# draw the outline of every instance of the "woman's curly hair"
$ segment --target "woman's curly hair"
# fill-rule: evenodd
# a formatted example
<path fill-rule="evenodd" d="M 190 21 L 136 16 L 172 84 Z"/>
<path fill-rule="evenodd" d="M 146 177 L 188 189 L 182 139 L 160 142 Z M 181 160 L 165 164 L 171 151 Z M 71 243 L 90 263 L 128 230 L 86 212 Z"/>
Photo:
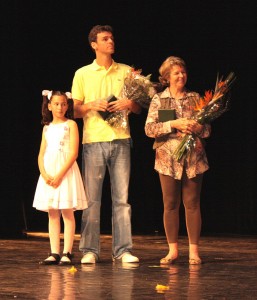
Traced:
<path fill-rule="evenodd" d="M 159 69 L 159 73 L 160 73 L 159 79 L 160 83 L 164 86 L 169 86 L 169 78 L 171 69 L 174 65 L 178 65 L 182 67 L 187 71 L 186 65 L 184 60 L 178 57 L 172 56 L 170 56 L 163 62 Z"/>

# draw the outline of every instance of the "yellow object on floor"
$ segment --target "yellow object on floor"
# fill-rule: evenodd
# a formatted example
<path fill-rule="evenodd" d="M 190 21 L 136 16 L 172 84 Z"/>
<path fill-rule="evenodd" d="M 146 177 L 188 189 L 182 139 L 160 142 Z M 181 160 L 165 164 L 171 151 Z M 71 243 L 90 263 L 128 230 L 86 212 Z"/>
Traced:
<path fill-rule="evenodd" d="M 71 273 L 73 273 L 77 272 L 77 270 L 73 265 L 68 271 Z"/>
<path fill-rule="evenodd" d="M 169 286 L 168 286 L 157 284 L 155 289 L 159 291 L 169 290 Z"/>

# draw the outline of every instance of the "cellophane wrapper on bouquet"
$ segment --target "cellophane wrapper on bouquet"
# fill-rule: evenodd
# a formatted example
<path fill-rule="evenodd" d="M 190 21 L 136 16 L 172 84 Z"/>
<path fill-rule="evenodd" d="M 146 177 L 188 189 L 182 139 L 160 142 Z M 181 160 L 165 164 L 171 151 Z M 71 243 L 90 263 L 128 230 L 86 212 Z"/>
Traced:
<path fill-rule="evenodd" d="M 230 89 L 236 78 L 234 73 L 230 72 L 228 76 L 224 80 L 217 75 L 217 79 L 214 91 L 207 90 L 204 96 L 199 99 L 195 104 L 195 112 L 192 119 L 196 120 L 199 124 L 204 124 L 209 123 L 216 119 L 228 110 L 231 98 L 229 93 Z M 188 155 L 190 155 L 191 150 L 195 147 L 195 142 L 196 134 L 186 134 L 176 149 L 173 154 L 173 158 L 177 161 L 179 161 Z"/>
<path fill-rule="evenodd" d="M 150 80 L 151 74 L 144 76 L 141 74 L 142 70 L 136 70 L 131 68 L 128 73 L 124 81 L 124 85 L 121 92 L 120 96 L 117 98 L 124 99 L 129 99 L 136 102 L 143 108 L 148 109 L 152 98 L 155 93 L 155 89 L 153 84 Z M 127 129 L 129 126 L 128 118 L 129 110 L 123 110 L 116 112 L 112 113 L 106 120 L 109 125 L 118 130 Z"/>

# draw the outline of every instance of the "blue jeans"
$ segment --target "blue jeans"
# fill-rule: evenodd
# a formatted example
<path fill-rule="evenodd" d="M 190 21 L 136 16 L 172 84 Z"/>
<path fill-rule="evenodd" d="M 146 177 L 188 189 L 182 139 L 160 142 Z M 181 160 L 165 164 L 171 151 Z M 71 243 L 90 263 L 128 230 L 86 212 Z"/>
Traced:
<path fill-rule="evenodd" d="M 83 211 L 81 226 L 81 236 L 79 248 L 83 253 L 90 252 L 94 252 L 99 258 L 100 254 L 100 212 L 102 192 L 102 188 L 107 166 L 110 176 L 112 203 L 112 253 L 113 257 L 117 257 L 125 252 L 130 252 L 132 248 L 131 225 L 131 208 L 128 202 L 128 193 L 130 174 L 130 139 L 122 139 L 109 142 L 100 142 L 83 145 L 82 170 L 82 174 L 88 199 L 88 208 Z"/>

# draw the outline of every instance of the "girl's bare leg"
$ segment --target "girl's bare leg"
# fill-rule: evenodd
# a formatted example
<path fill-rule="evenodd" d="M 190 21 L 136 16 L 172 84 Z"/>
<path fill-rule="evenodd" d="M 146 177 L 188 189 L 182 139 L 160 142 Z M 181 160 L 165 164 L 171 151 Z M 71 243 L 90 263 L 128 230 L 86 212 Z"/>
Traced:
<path fill-rule="evenodd" d="M 64 246 L 63 253 L 72 253 L 72 249 L 74 240 L 75 230 L 75 220 L 74 213 L 73 209 L 65 209 L 63 210 L 62 211 L 62 215 L 64 223 Z"/>
<path fill-rule="evenodd" d="M 58 210 L 53 209 L 49 210 L 49 234 L 51 250 L 51 253 L 54 253 L 59 254 L 60 252 L 60 211 Z"/>
<path fill-rule="evenodd" d="M 48 227 L 49 229 L 49 234 L 51 253 L 54 255 L 51 255 L 41 263 L 43 264 L 47 264 L 58 263 L 60 258 L 59 256 L 60 252 L 60 210 L 50 209 L 48 213 L 49 219 Z"/>

